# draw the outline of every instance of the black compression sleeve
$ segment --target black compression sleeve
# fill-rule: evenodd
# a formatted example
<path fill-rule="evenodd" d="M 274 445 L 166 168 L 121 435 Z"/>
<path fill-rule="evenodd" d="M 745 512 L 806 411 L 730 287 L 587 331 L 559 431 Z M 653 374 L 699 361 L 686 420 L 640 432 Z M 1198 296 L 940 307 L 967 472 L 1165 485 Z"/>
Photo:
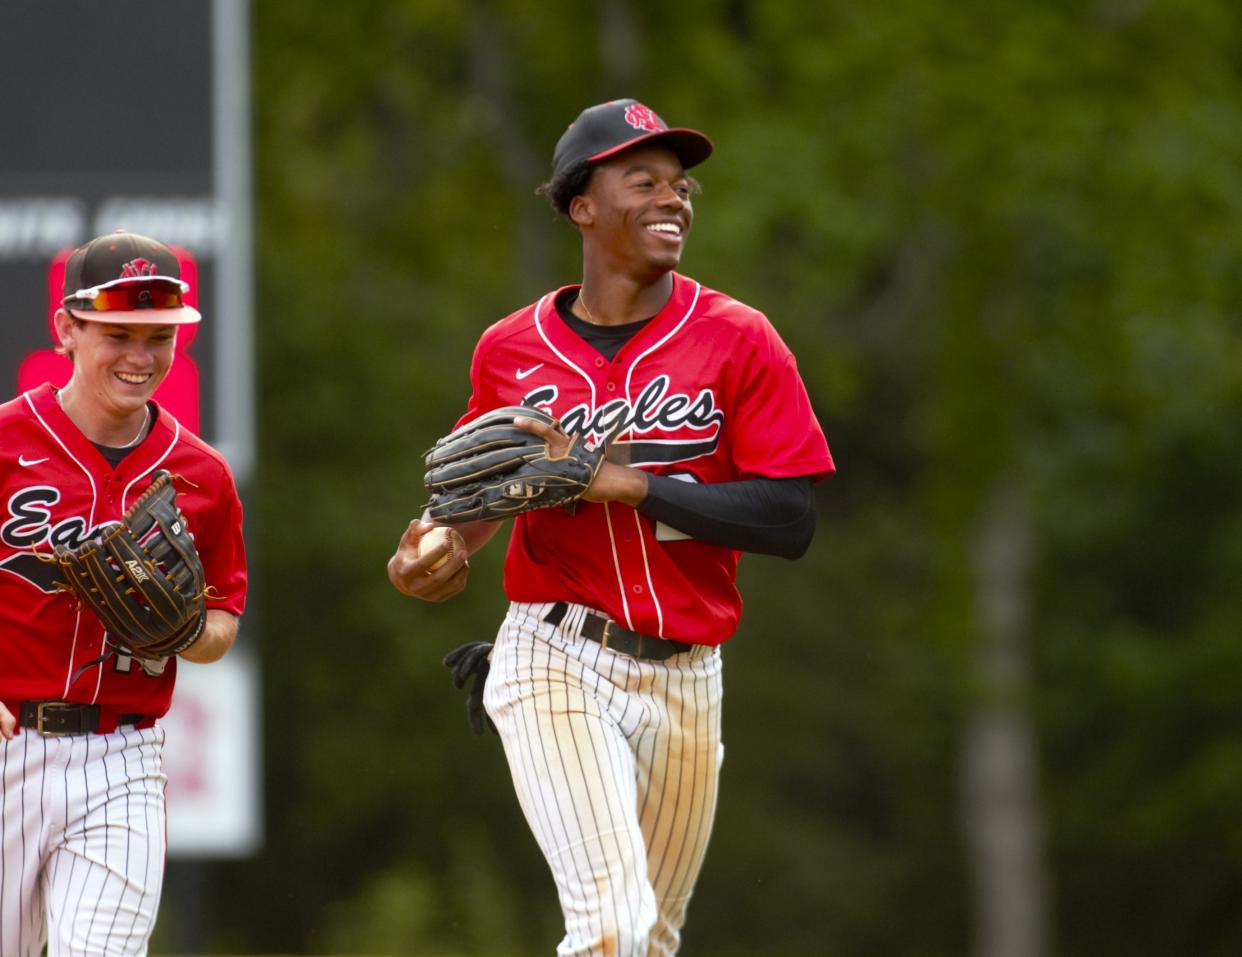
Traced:
<path fill-rule="evenodd" d="M 648 495 L 638 507 L 639 511 L 696 539 L 746 552 L 768 554 L 791 559 L 799 558 L 805 553 L 814 534 L 816 521 L 811 479 L 803 477 L 777 479 L 763 478 L 716 484 L 698 484 L 658 475 L 648 475 Z"/>

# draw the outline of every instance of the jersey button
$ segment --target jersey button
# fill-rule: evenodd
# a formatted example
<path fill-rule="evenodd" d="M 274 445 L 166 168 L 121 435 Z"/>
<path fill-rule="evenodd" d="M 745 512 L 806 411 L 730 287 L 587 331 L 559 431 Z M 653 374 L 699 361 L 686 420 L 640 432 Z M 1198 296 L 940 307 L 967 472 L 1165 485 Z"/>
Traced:
<path fill-rule="evenodd" d="M 616 384 L 613 382 L 608 382 L 606 387 L 607 391 L 612 392 L 616 390 Z"/>
<path fill-rule="evenodd" d="M 597 357 L 595 361 L 596 368 L 602 368 L 605 364 L 605 360 L 601 357 Z"/>
<path fill-rule="evenodd" d="M 642 593 L 644 589 L 642 585 L 635 584 L 632 588 L 633 593 L 637 595 Z"/>

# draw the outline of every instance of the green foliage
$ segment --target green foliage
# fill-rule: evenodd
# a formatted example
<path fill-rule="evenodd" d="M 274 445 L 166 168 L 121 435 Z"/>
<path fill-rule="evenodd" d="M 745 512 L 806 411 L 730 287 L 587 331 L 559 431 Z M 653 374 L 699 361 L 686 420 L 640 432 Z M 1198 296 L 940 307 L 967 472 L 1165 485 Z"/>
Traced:
<path fill-rule="evenodd" d="M 1242 570 L 1242 340 L 1238 328 L 1242 243 L 1242 18 L 1226 0 L 1056 2 L 708 3 L 363 2 L 315 6 L 254 2 L 261 469 L 251 521 L 267 716 L 267 847 L 260 859 L 216 868 L 220 945 L 281 951 L 548 953 L 560 932 L 551 881 L 518 812 L 497 742 L 473 740 L 439 658 L 459 641 L 491 636 L 502 612 L 500 541 L 476 557 L 468 594 L 441 607 L 403 600 L 386 583 L 383 564 L 421 503 L 421 451 L 461 413 L 472 345 L 484 327 L 552 286 L 578 279 L 575 235 L 533 195 L 563 125 L 589 102 L 632 94 L 715 139 L 683 271 L 765 310 L 795 351 L 841 470 L 819 488 L 820 535 L 800 563 L 746 557 L 740 584 L 748 605 L 740 634 L 727 646 L 727 754 L 717 828 L 686 933 L 687 954 L 954 956 L 969 951 L 971 895 L 960 824 L 959 748 L 973 687 L 967 661 L 978 634 L 965 549 L 989 489 L 1008 481 L 1031 508 L 1038 559 L 1032 583 L 1035 687 L 1057 954 L 1236 954 L 1242 935 L 1232 904 L 1242 884 L 1239 757 L 1239 574 Z"/>

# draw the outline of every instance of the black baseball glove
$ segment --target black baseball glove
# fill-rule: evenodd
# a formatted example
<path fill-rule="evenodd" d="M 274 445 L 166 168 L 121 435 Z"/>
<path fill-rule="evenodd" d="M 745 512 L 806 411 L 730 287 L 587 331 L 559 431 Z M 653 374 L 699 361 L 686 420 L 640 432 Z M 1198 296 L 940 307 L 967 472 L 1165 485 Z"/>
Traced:
<path fill-rule="evenodd" d="M 495 735 L 497 729 L 483 707 L 483 696 L 486 679 L 490 670 L 489 656 L 494 645 L 489 642 L 478 641 L 468 643 L 449 652 L 443 659 L 443 664 L 450 669 L 454 686 L 460 690 L 473 676 L 474 680 L 467 694 L 466 707 L 468 722 L 476 735 L 483 735 L 485 725 Z"/>
<path fill-rule="evenodd" d="M 65 579 L 60 585 L 71 592 L 101 620 L 110 640 L 122 652 L 148 661 L 175 655 L 189 648 L 201 635 L 206 619 L 204 570 L 183 516 L 175 503 L 176 491 L 168 472 L 158 471 L 151 485 L 124 515 L 121 521 L 103 527 L 97 534 L 74 549 L 58 546 L 54 554 Z"/>
<path fill-rule="evenodd" d="M 448 525 L 483 520 L 504 519 L 530 510 L 573 504 L 588 490 L 604 458 L 603 446 L 588 450 L 580 436 L 567 437 L 556 418 L 534 407 L 508 406 L 488 412 L 437 441 L 425 457 L 426 471 L 424 482 L 432 497 L 426 507 L 431 520 Z M 542 422 L 558 431 L 569 445 L 554 455 L 545 439 L 512 424 L 519 415 Z"/>

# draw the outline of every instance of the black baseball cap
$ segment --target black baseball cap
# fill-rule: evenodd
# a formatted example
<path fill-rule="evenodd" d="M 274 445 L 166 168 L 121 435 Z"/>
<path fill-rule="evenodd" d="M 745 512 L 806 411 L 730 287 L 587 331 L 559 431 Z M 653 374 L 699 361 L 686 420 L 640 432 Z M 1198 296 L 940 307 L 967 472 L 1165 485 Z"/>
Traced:
<path fill-rule="evenodd" d="M 556 145 L 553 161 L 553 177 L 582 162 L 592 163 L 601 161 L 639 144 L 656 144 L 667 147 L 677 154 L 684 168 L 688 169 L 706 160 L 713 150 L 713 144 L 704 134 L 688 128 L 670 128 L 653 110 L 634 99 L 618 99 L 586 108 L 569 126 Z"/>
<path fill-rule="evenodd" d="M 183 300 L 190 286 L 182 280 L 178 257 L 162 242 L 137 234 L 119 230 L 94 239 L 75 250 L 66 261 L 62 305 L 77 319 L 122 324 L 163 325 L 197 323 L 202 319 L 200 313 Z"/>

